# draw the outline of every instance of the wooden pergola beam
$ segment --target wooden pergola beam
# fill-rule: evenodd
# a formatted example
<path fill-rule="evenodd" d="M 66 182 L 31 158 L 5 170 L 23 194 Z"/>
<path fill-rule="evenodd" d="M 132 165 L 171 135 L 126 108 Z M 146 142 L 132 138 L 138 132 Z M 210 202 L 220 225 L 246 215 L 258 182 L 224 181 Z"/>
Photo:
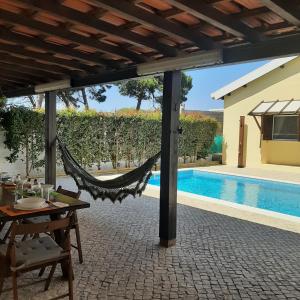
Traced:
<path fill-rule="evenodd" d="M 282 29 L 285 29 L 289 27 L 293 26 L 295 25 L 291 25 L 286 21 L 282 21 L 284 22 L 269 25 L 267 26 L 266 27 L 264 23 L 262 26 L 256 28 L 259 32 L 263 32 L 265 33 L 275 31 Z"/>
<path fill-rule="evenodd" d="M 10 65 L 0 63 L 0 69 L 5 77 L 9 77 L 22 80 L 24 82 L 28 82 L 32 83 L 32 82 L 36 83 L 40 83 L 45 82 L 45 80 L 42 76 L 38 76 L 32 73 L 28 73 L 27 71 L 24 75 L 24 72 L 20 71 L 20 69 L 15 69 Z"/>
<path fill-rule="evenodd" d="M 223 63 L 225 64 L 238 63 L 257 60 L 274 58 L 282 56 L 293 55 L 300 55 L 300 33 L 292 35 L 270 39 L 269 40 L 254 44 L 245 45 L 228 47 L 223 49 Z"/>
<path fill-rule="evenodd" d="M 169 36 L 186 40 L 193 43 L 202 49 L 208 50 L 216 47 L 217 45 L 213 40 L 199 32 L 196 33 L 195 31 L 188 29 L 180 25 L 170 21 L 158 15 L 154 15 L 151 13 L 134 5 L 127 3 L 129 2 L 114 0 L 90 0 L 91 3 L 100 7 L 116 13 L 121 16 L 132 21 L 134 21 L 146 26 L 154 29 Z"/>
<path fill-rule="evenodd" d="M 13 85 L 16 86 L 12 89 L 7 90 L 5 89 L 1 92 L 8 98 L 23 97 L 25 96 L 34 95 L 35 93 L 34 87 L 25 87 L 21 85 L 18 88 L 18 85 Z M 5 82 L 7 80 L 3 79 L 4 80 L 0 79 L 0 80 Z"/>
<path fill-rule="evenodd" d="M 54 55 L 59 54 L 69 56 L 78 60 L 86 63 L 90 63 L 104 66 L 119 67 L 121 66 L 113 61 L 104 60 L 100 58 L 100 55 L 92 53 L 86 54 L 80 51 L 71 48 L 67 46 L 56 45 L 52 43 L 43 41 L 37 37 L 32 38 L 21 34 L 15 33 L 5 28 L 0 28 L 0 38 L 4 40 L 30 47 L 35 47 L 46 51 Z"/>
<path fill-rule="evenodd" d="M 78 61 L 72 60 L 63 59 L 58 57 L 53 56 L 52 54 L 42 53 L 26 49 L 21 46 L 23 45 L 12 45 L 1 43 L 0 44 L 0 52 L 4 52 L 9 54 L 12 53 L 20 55 L 29 59 L 33 58 L 60 66 L 63 66 L 69 68 L 67 69 L 75 70 L 79 70 L 92 73 L 97 73 L 97 69 L 94 67 L 89 66 L 79 63 Z"/>
<path fill-rule="evenodd" d="M 39 11 L 51 12 L 51 14 L 55 15 L 68 21 L 75 24 L 85 25 L 98 30 L 102 33 L 118 37 L 124 41 L 140 47 L 147 47 L 151 49 L 157 50 L 167 56 L 176 56 L 178 52 L 176 49 L 165 44 L 159 42 L 155 39 L 151 37 L 144 37 L 140 35 L 135 33 L 118 27 L 98 19 L 88 17 L 87 14 L 80 12 L 62 5 L 58 5 L 55 1 L 29 0 L 21 0 L 23 1 L 15 0 L 20 2 L 22 5 L 26 4 L 30 8 L 35 9 Z"/>
<path fill-rule="evenodd" d="M 3 91 L 3 87 L 15 88 L 13 87 L 15 87 L 14 84 L 8 81 L 7 81 L 0 79 L 0 86 L 1 90 L 0 95 L 2 95 Z"/>
<path fill-rule="evenodd" d="M 234 13 L 232 16 L 237 19 L 245 18 L 253 16 L 261 15 L 262 14 L 268 13 L 271 11 L 266 7 L 258 7 L 258 8 L 243 10 L 237 13 Z"/>
<path fill-rule="evenodd" d="M 63 78 L 61 75 L 50 73 L 43 71 L 18 65 L 17 66 L 6 61 L 1 61 L 0 59 L 0 69 L 2 69 L 10 71 L 16 71 L 19 73 L 24 74 L 30 77 L 31 75 L 40 79 L 42 78 L 46 78 L 52 80 L 59 80 Z"/>
<path fill-rule="evenodd" d="M 22 90 L 23 86 L 24 88 L 24 83 L 20 83 L 20 82 L 13 79 L 10 79 L 6 77 L 5 76 L 0 74 L 0 79 L 1 83 L 6 84 L 8 84 L 6 85 L 12 87 L 12 90 L 16 90 L 16 86 L 18 90 Z M 4 91 L 0 91 L 7 97 L 8 97 L 6 92 Z"/>
<path fill-rule="evenodd" d="M 112 54 L 135 61 L 140 62 L 146 61 L 146 58 L 131 51 L 115 46 L 104 43 L 95 38 L 86 37 L 81 35 L 56 26 L 50 25 L 27 17 L 23 15 L 13 13 L 0 9 L 1 19 L 5 20 L 8 24 L 15 25 L 21 25 L 26 26 L 38 31 L 43 34 L 49 35 L 53 35 L 67 40 L 80 45 L 85 45 L 96 49 L 105 53 Z"/>
<path fill-rule="evenodd" d="M 99 84 L 109 83 L 118 81 L 122 80 L 131 79 L 139 77 L 136 67 L 129 67 L 129 68 L 118 70 L 101 72 L 101 73 L 94 75 L 86 76 L 82 78 L 73 78 L 71 81 L 71 86 L 74 88 Z"/>
<path fill-rule="evenodd" d="M 290 23 L 296 25 L 296 26 L 300 26 L 300 11 L 297 7 L 298 4 L 299 6 L 299 1 L 291 0 L 292 1 L 278 0 L 261 0 L 262 3 L 272 11 Z"/>
<path fill-rule="evenodd" d="M 28 79 L 24 78 L 25 77 L 20 78 L 20 76 L 14 76 L 10 74 L 4 73 L 6 74 L 2 73 L 0 75 L 1 80 L 5 80 L 7 81 L 16 83 L 22 86 L 28 85 L 32 82 Z"/>
<path fill-rule="evenodd" d="M 264 37 L 257 32 L 240 21 L 232 17 L 222 13 L 216 9 L 207 5 L 200 1 L 196 0 L 180 0 L 182 1 L 174 0 L 165 0 L 170 4 L 182 10 L 182 11 L 186 11 L 198 18 L 220 29 L 233 35 L 238 37 L 242 37 L 251 42 L 256 42 L 262 40 Z"/>
<path fill-rule="evenodd" d="M 4 62 L 9 63 L 16 66 L 14 67 L 17 68 L 20 66 L 23 66 L 29 69 L 47 72 L 51 75 L 49 76 L 61 74 L 62 75 L 66 75 L 70 76 L 75 75 L 79 76 L 83 74 L 78 71 L 73 71 L 69 69 L 64 68 L 57 65 L 47 63 L 39 62 L 35 60 L 31 59 L 26 59 L 14 56 L 12 56 L 7 53 L 1 53 L 1 44 L 0 47 L 0 62 Z"/>

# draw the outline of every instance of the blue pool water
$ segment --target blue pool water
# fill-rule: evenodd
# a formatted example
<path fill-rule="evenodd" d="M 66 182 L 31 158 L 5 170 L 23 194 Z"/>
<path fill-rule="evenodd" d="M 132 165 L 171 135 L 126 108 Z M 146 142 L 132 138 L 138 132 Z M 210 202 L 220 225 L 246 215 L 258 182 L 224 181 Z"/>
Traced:
<path fill-rule="evenodd" d="M 277 212 L 294 216 L 300 217 L 300 185 L 283 183 L 274 181 L 255 179 L 244 177 L 213 173 L 194 170 L 178 171 L 178 190 L 229 201 L 234 203 L 241 204 Z M 159 174 L 154 174 L 149 181 L 150 184 L 160 186 L 160 178 Z"/>

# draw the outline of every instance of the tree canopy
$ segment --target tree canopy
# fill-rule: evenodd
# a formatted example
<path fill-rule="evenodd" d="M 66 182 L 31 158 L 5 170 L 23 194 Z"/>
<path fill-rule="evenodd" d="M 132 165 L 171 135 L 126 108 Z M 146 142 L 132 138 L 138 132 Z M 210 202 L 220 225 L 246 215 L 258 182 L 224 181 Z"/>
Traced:
<path fill-rule="evenodd" d="M 112 86 L 110 85 L 96 85 L 98 86 L 94 86 L 85 88 L 83 88 L 61 91 L 57 94 L 58 97 L 65 105 L 68 108 L 72 107 L 77 108 L 81 105 L 83 105 L 85 109 L 85 110 L 89 110 L 89 105 L 90 101 L 95 101 L 99 103 L 103 103 L 106 99 L 106 95 L 105 94 L 107 90 Z"/>
<path fill-rule="evenodd" d="M 119 89 L 119 93 L 124 96 L 134 97 L 137 101 L 136 110 L 140 110 L 142 101 L 152 100 L 154 103 L 158 103 L 162 106 L 163 81 L 163 76 L 155 76 L 139 79 L 130 80 L 123 82 L 117 84 Z M 187 100 L 187 96 L 189 92 L 193 87 L 192 82 L 192 77 L 182 72 L 181 91 L 181 102 L 185 102 Z"/>
<path fill-rule="evenodd" d="M 72 108 L 79 108 L 82 104 L 85 110 L 89 110 L 89 106 L 90 102 L 95 101 L 99 103 L 104 102 L 106 98 L 105 92 L 112 86 L 107 84 L 105 85 L 97 85 L 91 87 L 67 90 L 58 91 L 57 96 L 57 101 L 61 102 L 67 109 Z M 45 93 L 40 93 L 42 94 L 25 96 L 20 98 L 15 98 L 10 100 L 8 104 L 20 106 L 25 105 L 30 107 L 34 109 L 38 109 L 42 108 L 45 98 Z M 0 97 L 0 107 L 6 105 L 6 101 L 5 97 Z"/>
<path fill-rule="evenodd" d="M 130 80 L 117 84 L 117 85 L 119 89 L 119 93 L 124 96 L 134 97 L 137 101 L 136 110 L 140 110 L 142 102 L 142 101 L 147 100 L 151 100 L 155 101 L 156 97 L 155 98 L 155 93 L 159 91 L 159 85 L 160 85 L 159 81 L 157 77 L 148 77 L 150 78 L 146 78 Z"/>
<path fill-rule="evenodd" d="M 192 77 L 182 72 L 181 81 L 181 103 L 182 103 L 188 100 L 187 96 L 189 92 L 192 88 L 193 86 L 192 81 Z M 156 98 L 156 102 L 162 105 L 163 81 L 163 76 L 158 76 L 160 93 Z"/>

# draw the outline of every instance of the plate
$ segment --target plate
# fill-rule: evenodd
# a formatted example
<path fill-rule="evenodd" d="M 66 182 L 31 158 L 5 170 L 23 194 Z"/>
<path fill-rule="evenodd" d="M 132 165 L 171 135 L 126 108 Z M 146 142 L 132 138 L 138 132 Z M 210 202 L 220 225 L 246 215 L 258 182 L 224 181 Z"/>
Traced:
<path fill-rule="evenodd" d="M 42 202 L 39 206 L 35 206 L 37 205 L 31 207 L 29 206 L 23 206 L 22 204 L 18 204 L 20 203 L 14 205 L 14 208 L 18 210 L 32 210 L 46 208 L 49 206 L 45 201 L 43 204 Z"/>
<path fill-rule="evenodd" d="M 29 209 L 37 209 L 45 206 L 42 205 L 46 204 L 44 199 L 43 198 L 35 197 L 29 197 L 27 198 L 23 198 L 18 200 L 17 203 L 18 206 Z"/>

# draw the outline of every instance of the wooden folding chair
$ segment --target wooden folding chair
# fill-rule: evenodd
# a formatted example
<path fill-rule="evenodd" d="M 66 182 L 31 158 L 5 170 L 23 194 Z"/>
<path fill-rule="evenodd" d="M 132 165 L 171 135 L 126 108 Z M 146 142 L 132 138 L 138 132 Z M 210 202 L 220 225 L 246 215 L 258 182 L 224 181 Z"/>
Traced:
<path fill-rule="evenodd" d="M 79 226 L 78 219 L 76 211 L 74 213 L 74 223 L 71 229 L 75 230 L 76 241 L 76 245 L 72 243 L 71 246 L 77 250 L 78 252 L 79 262 L 83 264 L 83 258 L 81 242 Z M 81 193 L 80 191 L 76 192 L 71 191 L 63 189 L 60 185 L 57 189 L 57 192 L 64 195 L 71 197 L 75 199 L 79 199 Z M 50 221 L 50 217 L 48 216 L 42 216 L 38 217 L 28 218 L 24 220 L 24 223 L 34 223 L 32 224 Z"/>
<path fill-rule="evenodd" d="M 18 300 L 17 276 L 21 273 L 23 273 L 37 269 L 43 268 L 47 266 L 51 266 L 51 270 L 45 284 L 45 290 L 48 290 L 52 278 L 57 264 L 60 263 L 66 263 L 68 266 L 68 294 L 60 296 L 69 296 L 69 299 L 73 299 L 73 274 L 71 256 L 70 230 L 73 225 L 73 214 L 65 218 L 49 222 L 34 224 L 26 224 L 13 222 L 9 241 L 9 243 L 7 244 L 0 245 L 0 262 L 1 266 L 0 271 L 0 295 L 1 295 L 5 277 L 12 275 L 13 297 L 14 300 Z M 52 232 L 56 230 L 64 230 L 64 241 L 62 246 L 58 245 L 51 237 L 45 236 L 34 239 L 27 240 L 19 242 L 15 241 L 17 236 L 23 236 L 27 234 L 31 235 Z"/>

